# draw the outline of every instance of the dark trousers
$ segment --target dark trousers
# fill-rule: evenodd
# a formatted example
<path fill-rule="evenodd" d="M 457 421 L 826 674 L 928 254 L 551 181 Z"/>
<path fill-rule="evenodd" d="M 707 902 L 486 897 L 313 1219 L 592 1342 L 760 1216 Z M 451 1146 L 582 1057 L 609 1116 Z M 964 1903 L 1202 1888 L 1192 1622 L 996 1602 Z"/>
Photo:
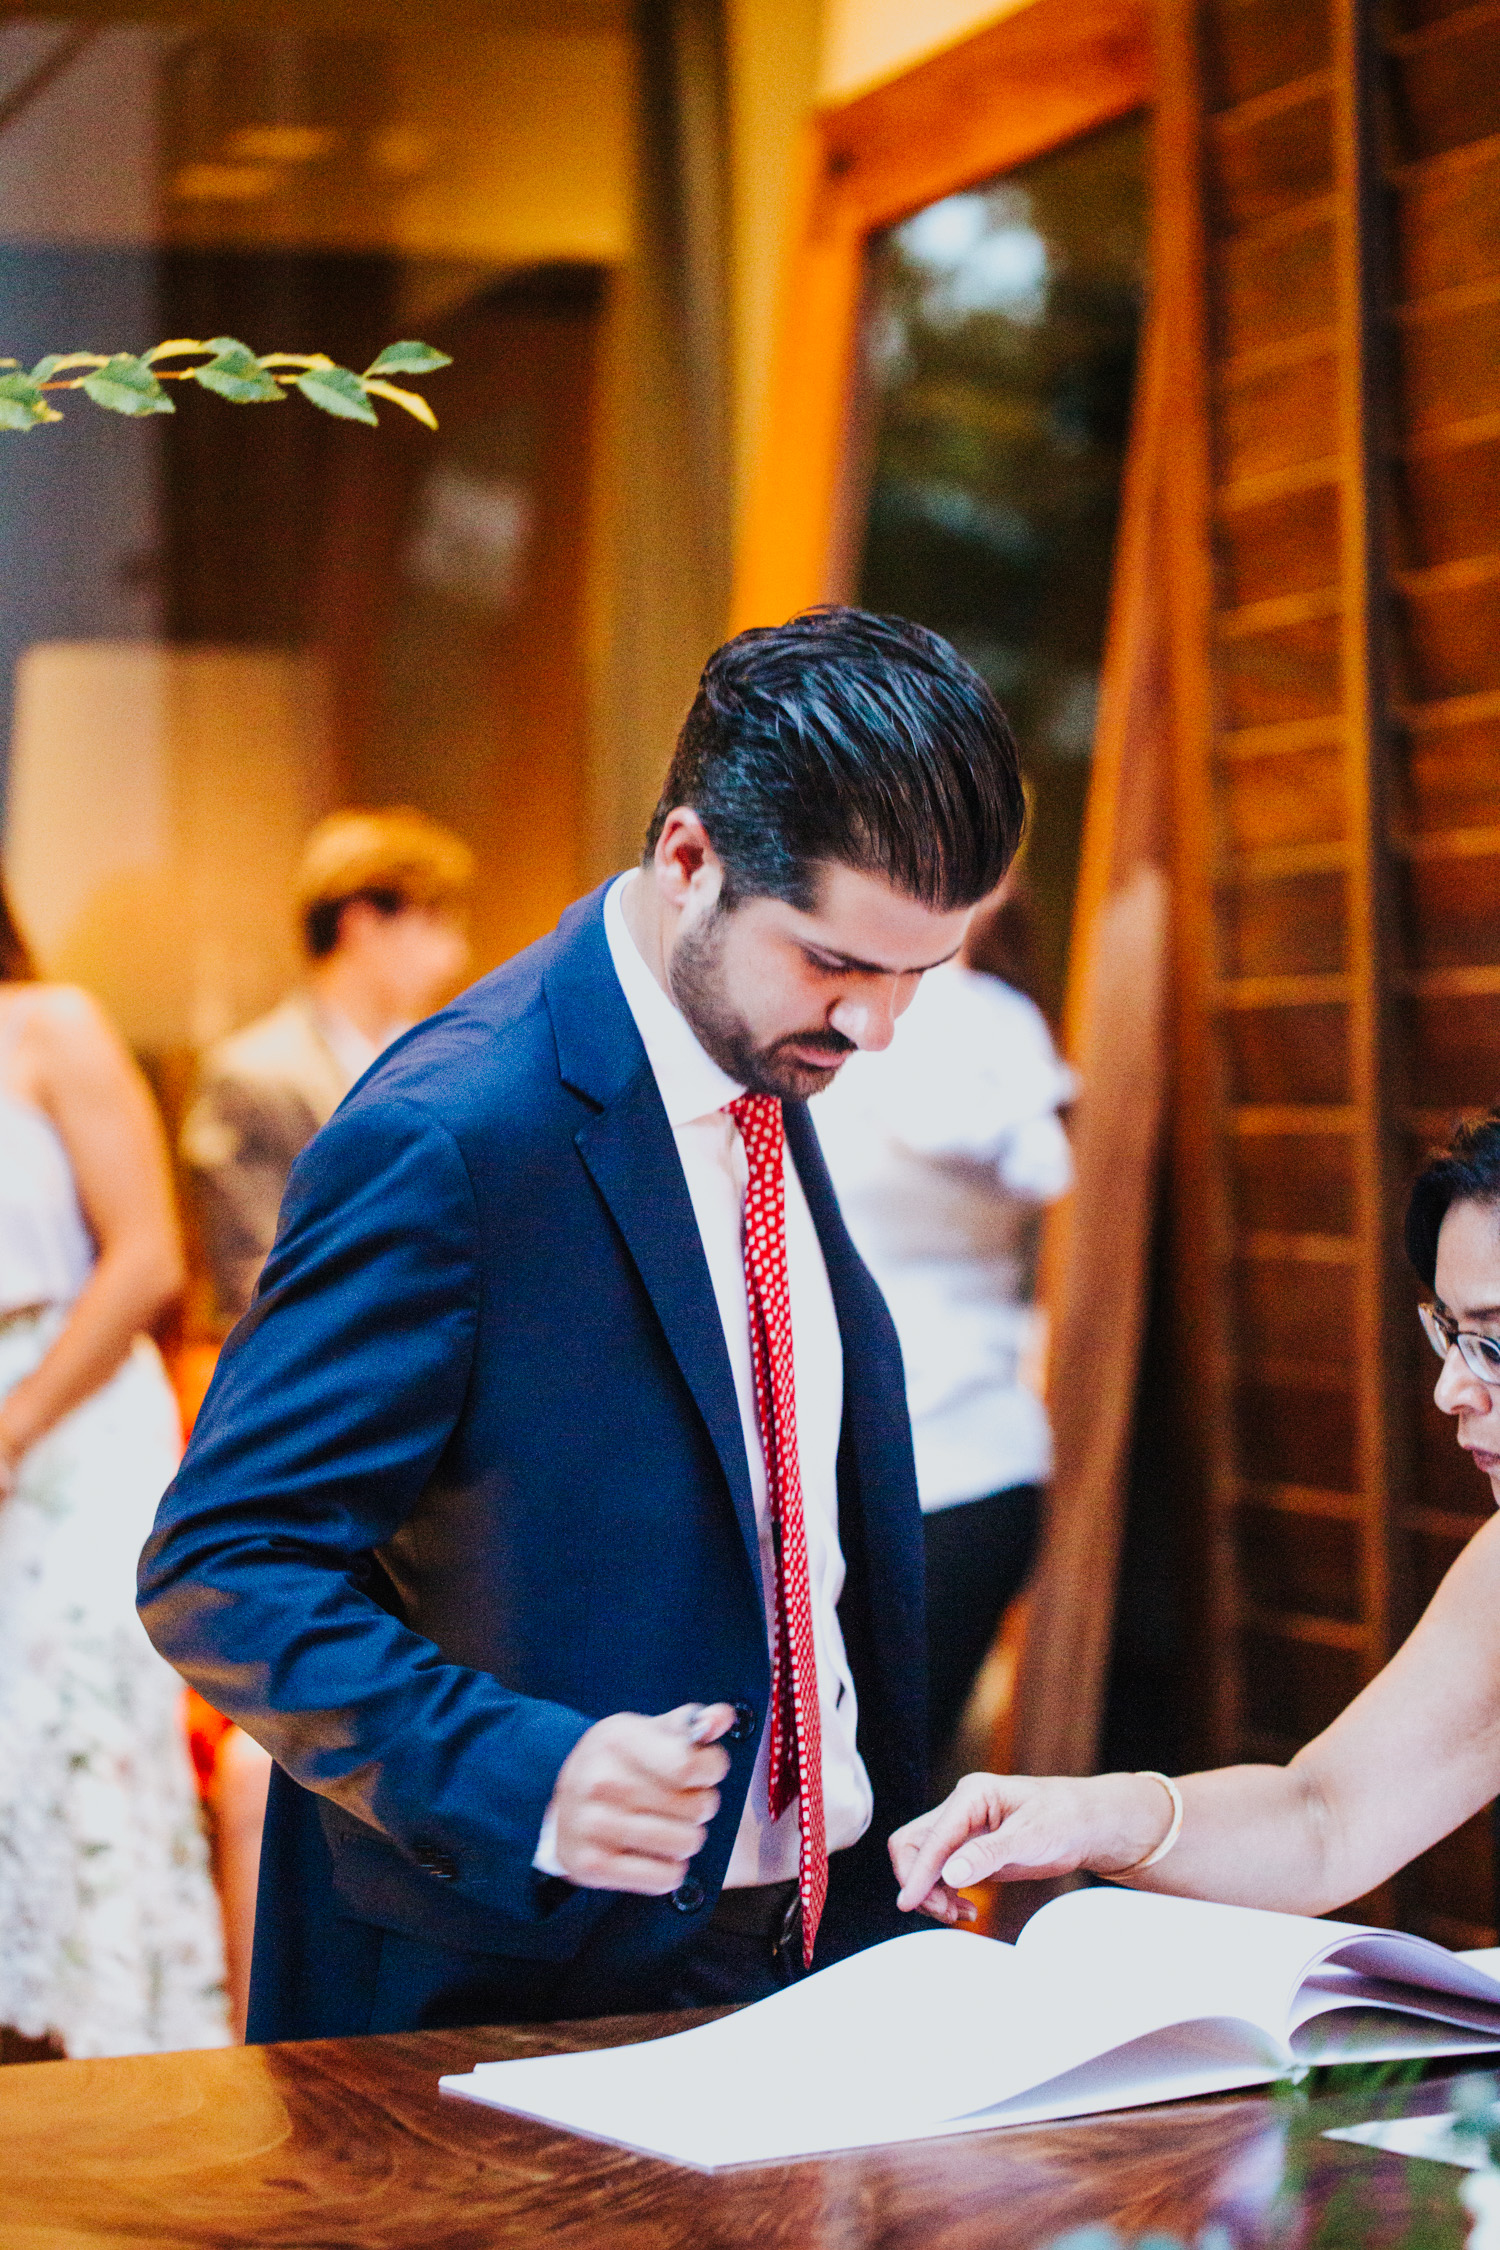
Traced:
<path fill-rule="evenodd" d="M 348 1925 L 371 1951 L 366 1998 L 357 2029 L 370 2032 L 542 2021 L 594 2011 L 568 1994 L 557 1964 L 496 1960 L 362 1925 Z M 800 1964 L 777 1958 L 770 1944 L 708 1925 L 684 1954 L 664 1968 L 659 1988 L 650 1998 L 650 2008 L 673 2010 L 739 2004 L 767 1997 L 800 1976 Z"/>
<path fill-rule="evenodd" d="M 1005 1609 L 1024 1583 L 1034 1553 L 1040 1520 L 1041 1486 L 1021 1485 L 924 1515 L 929 1666 L 929 1739 L 934 1775 L 940 1770 Z"/>

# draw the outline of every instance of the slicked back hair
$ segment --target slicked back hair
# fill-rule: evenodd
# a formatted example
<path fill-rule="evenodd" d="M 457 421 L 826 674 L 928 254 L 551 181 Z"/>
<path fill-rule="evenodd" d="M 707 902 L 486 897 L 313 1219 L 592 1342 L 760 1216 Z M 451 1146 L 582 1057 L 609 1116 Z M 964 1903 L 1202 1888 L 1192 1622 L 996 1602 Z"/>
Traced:
<path fill-rule="evenodd" d="M 1492 1111 L 1482 1121 L 1457 1128 L 1446 1152 L 1428 1164 L 1412 1187 L 1405 1220 L 1404 1239 L 1408 1259 L 1426 1286 L 1434 1289 L 1438 1237 L 1449 1208 L 1457 1202 L 1471 1202 L 1495 1208 L 1500 1217 L 1500 1111 Z"/>
<path fill-rule="evenodd" d="M 819 866 L 832 861 L 881 878 L 901 894 L 944 913 L 973 904 L 999 884 L 1019 844 L 1026 815 L 1017 752 L 1009 724 L 983 680 L 941 636 L 899 619 L 831 606 L 805 612 L 782 626 L 744 631 L 711 656 L 682 731 L 645 844 L 649 858 L 670 812 L 681 805 L 696 811 L 725 870 L 724 905 L 768 895 L 809 911 L 816 903 Z"/>

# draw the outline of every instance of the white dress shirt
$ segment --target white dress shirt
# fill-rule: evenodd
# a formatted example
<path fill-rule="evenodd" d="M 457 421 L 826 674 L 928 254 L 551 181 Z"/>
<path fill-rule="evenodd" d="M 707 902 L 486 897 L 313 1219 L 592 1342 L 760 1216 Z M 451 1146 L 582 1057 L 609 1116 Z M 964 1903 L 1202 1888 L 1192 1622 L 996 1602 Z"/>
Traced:
<path fill-rule="evenodd" d="M 725 1106 L 745 1091 L 711 1059 L 644 961 L 625 923 L 620 893 L 637 875 L 619 877 L 605 897 L 604 924 L 612 962 L 653 1071 L 680 1158 L 720 1316 L 737 1398 L 757 1522 L 768 1646 L 775 1646 L 776 1588 L 766 1470 L 754 1387 L 741 1229 L 749 1169 L 741 1137 Z M 821 1249 L 789 1149 L 783 1164 L 798 1438 L 820 1708 L 826 1839 L 831 1852 L 854 1844 L 873 1818 L 873 1793 L 856 1744 L 857 1702 L 837 1612 L 846 1572 L 838 1535 L 837 1456 L 843 1413 L 843 1364 L 840 1334 Z M 726 1888 L 793 1880 L 798 1875 L 799 1823 L 796 1803 L 772 1822 L 767 1803 L 769 1727 L 763 1731 L 750 1789 L 726 1876 Z M 535 1864 L 556 1875 L 553 1817 L 548 1811 Z"/>
<path fill-rule="evenodd" d="M 1052 1443 L 1044 1404 L 1025 1378 L 1036 1316 L 1031 1305 L 1034 1214 L 1071 1185 L 1071 1156 L 1058 1110 L 1077 1090 L 1034 1003 L 997 978 L 952 963 L 927 973 L 887 1050 L 853 1055 L 811 1109 L 847 1227 L 889 1306 L 902 1346 L 921 1505 L 927 1513 L 1050 1476 Z"/>

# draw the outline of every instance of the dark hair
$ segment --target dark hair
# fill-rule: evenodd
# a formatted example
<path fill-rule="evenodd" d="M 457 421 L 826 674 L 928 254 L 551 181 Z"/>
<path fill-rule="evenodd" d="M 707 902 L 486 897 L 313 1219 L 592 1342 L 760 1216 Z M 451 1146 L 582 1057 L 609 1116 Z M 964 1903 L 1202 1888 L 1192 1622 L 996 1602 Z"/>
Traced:
<path fill-rule="evenodd" d="M 900 619 L 833 607 L 808 610 L 780 627 L 748 629 L 711 656 L 682 730 L 645 845 L 649 857 L 673 807 L 695 809 L 725 869 L 725 904 L 747 896 L 773 896 L 805 909 L 815 904 L 817 864 L 832 860 L 884 878 L 899 892 L 942 911 L 972 904 L 998 885 L 1019 844 L 1026 815 L 1017 752 L 1009 725 L 986 684 L 939 635 Z"/>
<path fill-rule="evenodd" d="M 1491 1111 L 1483 1120 L 1456 1128 L 1448 1149 L 1424 1168 L 1411 1190 L 1404 1226 L 1404 1242 L 1408 1259 L 1425 1284 L 1433 1289 L 1439 1232 L 1450 1206 L 1463 1201 L 1500 1208 L 1500 1111 Z"/>
<path fill-rule="evenodd" d="M 341 919 L 345 908 L 357 902 L 367 903 L 385 918 L 394 917 L 412 902 L 401 889 L 381 886 L 361 889 L 335 899 L 318 899 L 305 910 L 303 926 L 306 948 L 311 960 L 325 959 L 335 950 L 339 941 Z"/>
<path fill-rule="evenodd" d="M 11 981 L 24 982 L 36 980 L 37 970 L 33 957 L 12 911 L 4 885 L 0 880 L 0 982 Z"/>

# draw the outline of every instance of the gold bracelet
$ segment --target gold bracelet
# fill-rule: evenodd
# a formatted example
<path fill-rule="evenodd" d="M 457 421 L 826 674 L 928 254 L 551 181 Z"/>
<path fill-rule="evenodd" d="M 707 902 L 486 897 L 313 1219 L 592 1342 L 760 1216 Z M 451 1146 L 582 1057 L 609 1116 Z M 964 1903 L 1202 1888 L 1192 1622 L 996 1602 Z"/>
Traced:
<path fill-rule="evenodd" d="M 1177 1783 L 1165 1774 L 1152 1770 L 1143 1770 L 1134 1776 L 1159 1782 L 1171 1801 L 1172 1815 L 1169 1826 L 1163 1838 L 1151 1852 L 1133 1864 L 1115 1872 L 1111 1879 L 1117 1880 L 1145 1872 L 1162 1860 L 1178 1841 L 1184 1817 L 1183 1799 Z"/>

